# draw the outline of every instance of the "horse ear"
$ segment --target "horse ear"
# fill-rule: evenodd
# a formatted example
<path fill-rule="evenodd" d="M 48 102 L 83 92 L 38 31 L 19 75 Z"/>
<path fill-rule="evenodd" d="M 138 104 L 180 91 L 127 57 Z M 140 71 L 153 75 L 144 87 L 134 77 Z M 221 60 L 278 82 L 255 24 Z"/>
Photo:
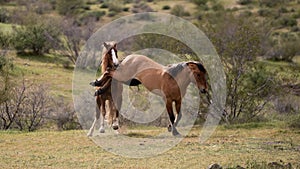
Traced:
<path fill-rule="evenodd" d="M 191 70 L 194 66 L 195 68 L 195 63 L 191 61 L 190 62 L 186 62 L 186 64 Z"/>
<path fill-rule="evenodd" d="M 117 43 L 114 43 L 113 48 L 117 49 L 115 48 L 117 48 Z"/>
<path fill-rule="evenodd" d="M 105 42 L 103 44 L 106 49 L 108 50 L 109 49 L 109 45 Z"/>

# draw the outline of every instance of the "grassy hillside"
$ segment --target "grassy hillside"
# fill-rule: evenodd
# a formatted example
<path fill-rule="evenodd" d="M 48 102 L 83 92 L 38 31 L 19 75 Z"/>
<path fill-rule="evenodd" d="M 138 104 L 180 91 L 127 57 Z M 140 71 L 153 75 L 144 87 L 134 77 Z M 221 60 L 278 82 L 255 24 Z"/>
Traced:
<path fill-rule="evenodd" d="M 276 162 L 284 165 L 291 163 L 293 168 L 300 168 L 300 135 L 299 131 L 293 131 L 283 127 L 275 127 L 281 124 L 275 124 L 269 123 L 262 126 L 254 123 L 245 125 L 232 126 L 229 128 L 223 127 L 219 127 L 210 139 L 205 144 L 199 144 L 199 138 L 198 138 L 200 126 L 196 126 L 190 133 L 181 143 L 170 150 L 160 155 L 149 158 L 136 159 L 126 158 L 112 154 L 95 145 L 91 140 L 86 137 L 84 131 L 66 131 L 62 132 L 46 131 L 27 133 L 9 131 L 5 132 L 0 132 L 0 167 L 3 168 L 148 168 L 205 168 L 211 164 L 217 163 L 221 165 L 225 168 L 240 166 L 256 169 L 266 167 L 268 163 Z M 155 129 L 141 129 L 141 133 L 149 133 L 164 130 L 159 128 Z M 129 128 L 124 134 L 133 135 L 139 135 L 138 133 L 134 134 Z M 126 146 L 125 141 L 121 146 Z"/>

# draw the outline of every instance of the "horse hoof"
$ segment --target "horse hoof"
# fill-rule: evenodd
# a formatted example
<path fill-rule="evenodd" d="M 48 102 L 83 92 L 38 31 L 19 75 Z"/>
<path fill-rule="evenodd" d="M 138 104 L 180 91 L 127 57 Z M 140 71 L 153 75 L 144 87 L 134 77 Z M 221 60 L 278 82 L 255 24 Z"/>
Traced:
<path fill-rule="evenodd" d="M 173 127 L 172 134 L 174 136 L 181 136 L 179 132 L 174 128 Z"/>
<path fill-rule="evenodd" d="M 99 131 L 101 133 L 105 133 L 105 131 L 102 127 Z"/>
<path fill-rule="evenodd" d="M 172 127 L 169 125 L 167 128 L 169 133 L 170 132 L 172 131 Z"/>
<path fill-rule="evenodd" d="M 92 133 L 88 133 L 87 136 L 88 137 L 92 137 Z"/>
<path fill-rule="evenodd" d="M 116 126 L 112 126 L 113 130 L 118 130 L 119 129 L 118 125 L 114 125 Z"/>
<path fill-rule="evenodd" d="M 91 86 L 95 86 L 95 82 L 91 82 L 89 83 Z"/>

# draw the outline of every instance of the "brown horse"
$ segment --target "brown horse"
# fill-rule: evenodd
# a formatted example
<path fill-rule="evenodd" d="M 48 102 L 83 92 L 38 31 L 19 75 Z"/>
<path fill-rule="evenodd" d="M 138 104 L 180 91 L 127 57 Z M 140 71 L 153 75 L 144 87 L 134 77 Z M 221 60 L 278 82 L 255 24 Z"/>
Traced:
<path fill-rule="evenodd" d="M 188 86 L 191 82 L 195 84 L 201 93 L 206 93 L 208 87 L 206 77 L 207 72 L 201 63 L 192 61 L 188 62 L 184 62 L 165 67 L 157 63 L 145 56 L 141 55 L 129 55 L 121 63 L 116 70 L 108 69 L 98 81 L 98 82 L 93 85 L 100 86 L 100 84 L 112 78 L 113 78 L 123 83 L 131 85 L 132 84 L 142 84 L 150 91 L 160 96 L 164 99 L 169 117 L 170 123 L 168 127 L 168 131 L 171 131 L 174 136 L 179 134 L 176 127 L 181 117 L 181 105 L 182 99 L 186 92 Z M 173 111 L 172 104 L 174 101 L 176 112 Z"/>
<path fill-rule="evenodd" d="M 99 120 L 100 116 L 100 111 L 102 116 L 101 118 L 99 132 L 104 134 L 105 130 L 104 125 L 104 121 L 106 114 L 107 107 L 109 108 L 108 119 L 108 124 L 115 130 L 119 129 L 118 124 L 119 126 L 118 121 L 119 111 L 121 107 L 122 101 L 122 94 L 123 88 L 122 84 L 116 81 L 112 81 L 111 79 L 100 84 L 105 88 L 105 92 L 101 93 L 101 95 L 98 94 L 98 88 L 96 88 L 95 98 L 97 106 L 96 109 L 96 113 L 94 121 L 89 131 L 88 136 L 92 136 L 96 122 Z M 101 67 L 102 73 L 106 71 L 105 70 L 109 68 L 114 70 L 119 63 L 117 53 L 116 43 L 114 42 L 108 42 L 110 43 L 105 43 L 103 44 L 104 46 L 102 54 L 102 58 Z M 112 89 L 117 90 L 116 95 L 112 95 L 111 92 Z"/>

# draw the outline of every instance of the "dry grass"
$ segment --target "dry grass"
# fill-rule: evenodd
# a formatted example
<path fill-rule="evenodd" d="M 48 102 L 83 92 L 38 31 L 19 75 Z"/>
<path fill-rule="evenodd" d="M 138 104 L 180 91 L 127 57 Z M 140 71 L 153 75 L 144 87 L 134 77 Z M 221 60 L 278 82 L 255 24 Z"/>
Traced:
<path fill-rule="evenodd" d="M 90 139 L 85 136 L 85 132 L 81 131 L 72 131 L 56 132 L 42 131 L 30 133 L 10 132 L 0 131 L 0 168 L 98 168 L 206 168 L 209 164 L 218 163 L 225 167 L 230 167 L 240 165 L 245 166 L 250 162 L 258 163 L 279 161 L 290 162 L 295 167 L 300 167 L 300 132 L 287 129 L 282 129 L 271 127 L 262 127 L 250 129 L 236 128 L 226 129 L 223 127 L 219 127 L 206 143 L 200 145 L 198 136 L 200 131 L 199 127 L 195 127 L 190 133 L 181 143 L 170 150 L 160 155 L 154 157 L 137 159 L 127 158 L 112 154 L 105 151 L 100 147 L 97 147 Z M 134 137 L 137 129 L 132 130 L 130 135 Z M 127 142 L 122 142 L 122 146 L 126 147 Z M 163 130 L 161 129 L 150 129 L 153 130 Z M 146 133 L 149 134 L 149 129 Z M 147 130 L 143 128 L 140 130 Z"/>
<path fill-rule="evenodd" d="M 66 100 L 71 101 L 72 99 L 72 87 L 73 69 L 71 63 L 71 68 L 67 69 L 63 67 L 63 64 L 66 60 L 62 57 L 51 55 L 47 55 L 43 56 L 18 56 L 14 57 L 14 63 L 16 67 L 16 71 L 20 79 L 23 76 L 28 83 L 39 83 L 44 84 L 50 86 L 51 94 L 55 96 L 60 96 L 66 98 Z"/>

